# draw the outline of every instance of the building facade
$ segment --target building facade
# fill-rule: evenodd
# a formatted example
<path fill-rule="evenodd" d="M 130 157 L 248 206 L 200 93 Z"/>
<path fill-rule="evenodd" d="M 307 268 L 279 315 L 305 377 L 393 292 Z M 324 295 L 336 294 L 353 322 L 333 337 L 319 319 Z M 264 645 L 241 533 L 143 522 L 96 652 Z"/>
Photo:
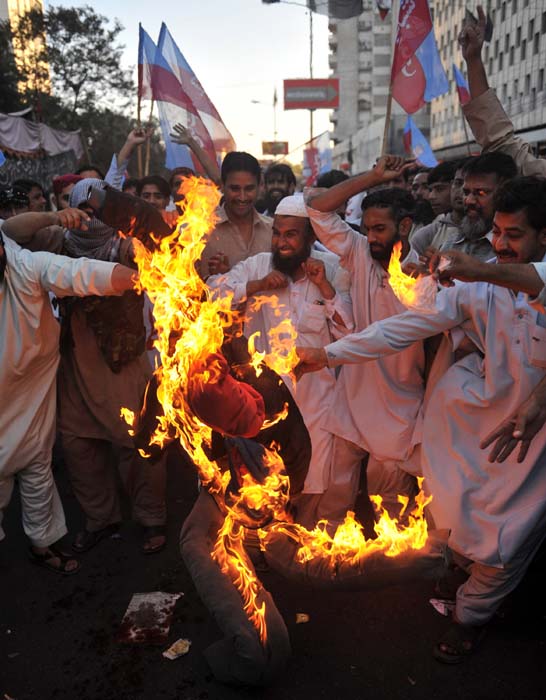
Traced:
<path fill-rule="evenodd" d="M 485 45 L 483 57 L 489 81 L 521 136 L 536 147 L 538 152 L 546 153 L 546 89 L 545 80 L 546 58 L 546 0 L 493 0 L 489 4 L 489 10 L 493 25 L 493 41 Z M 431 107 L 431 145 L 439 157 L 464 155 L 466 140 L 461 110 L 453 76 L 453 62 L 462 70 L 464 63 L 458 41 L 467 3 L 462 0 L 435 0 L 433 4 L 435 34 L 442 61 L 450 79 L 450 89 L 449 93 L 433 101 Z"/>
<path fill-rule="evenodd" d="M 28 73 L 30 78 L 24 87 L 31 90 L 37 89 L 43 92 L 50 92 L 51 88 L 48 66 L 40 62 L 38 70 L 33 71 L 32 67 L 36 65 L 36 59 L 46 38 L 40 38 L 32 42 L 25 42 L 23 46 L 15 43 L 12 47 L 15 60 L 17 66 L 29 68 Z M 43 0 L 0 0 L 0 22 L 9 21 L 11 28 L 15 31 L 20 17 L 33 9 L 44 10 Z M 31 78 L 34 72 L 35 79 Z"/>

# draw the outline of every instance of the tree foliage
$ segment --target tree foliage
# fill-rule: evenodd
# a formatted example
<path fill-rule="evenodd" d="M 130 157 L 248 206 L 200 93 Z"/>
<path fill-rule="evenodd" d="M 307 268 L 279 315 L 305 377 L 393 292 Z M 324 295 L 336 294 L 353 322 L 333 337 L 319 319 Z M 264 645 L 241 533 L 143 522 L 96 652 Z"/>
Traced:
<path fill-rule="evenodd" d="M 16 26 L 10 26 L 9 21 L 0 23 L 0 112 L 13 112 L 32 105 L 36 117 L 55 128 L 68 129 L 80 129 L 88 150 L 89 159 L 106 169 L 113 153 L 118 151 L 134 124 L 129 115 L 136 89 L 129 71 L 122 68 L 123 45 L 117 40 L 123 28 L 117 19 L 111 21 L 106 17 L 95 12 L 90 5 L 80 7 L 51 6 L 46 12 L 34 9 L 21 16 Z M 157 138 L 153 140 L 151 164 L 154 172 L 160 172 L 163 152 Z"/>
<path fill-rule="evenodd" d="M 27 92 L 31 92 L 36 84 L 44 86 L 50 76 L 54 93 L 61 95 L 64 103 L 75 115 L 82 111 L 109 103 L 113 100 L 125 102 L 133 95 L 134 86 L 129 72 L 121 67 L 123 47 L 116 39 L 123 28 L 117 19 L 110 25 L 108 18 L 96 13 L 89 5 L 75 8 L 50 7 L 44 14 L 40 9 L 33 9 L 21 17 L 16 27 L 11 31 L 14 47 L 25 47 L 34 46 L 34 50 L 22 52 L 18 64 L 21 79 Z"/>

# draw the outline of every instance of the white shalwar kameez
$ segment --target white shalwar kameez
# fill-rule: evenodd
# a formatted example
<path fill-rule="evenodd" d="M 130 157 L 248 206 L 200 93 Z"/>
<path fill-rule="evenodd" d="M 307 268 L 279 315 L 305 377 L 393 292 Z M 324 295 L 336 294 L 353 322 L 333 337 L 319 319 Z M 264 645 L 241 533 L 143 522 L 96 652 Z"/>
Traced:
<path fill-rule="evenodd" d="M 488 451 L 480 450 L 479 443 L 524 401 L 544 376 L 546 365 L 546 318 L 529 305 L 526 295 L 484 283 L 472 283 L 441 290 L 438 294 L 435 313 L 422 315 L 410 311 L 374 324 L 365 330 L 337 341 L 326 348 L 330 366 L 347 363 L 358 363 L 396 353 L 415 341 L 459 326 L 479 350 L 452 365 L 438 382 L 427 406 L 423 424 L 422 462 L 426 489 L 434 496 L 430 508 L 436 527 L 452 529 L 449 544 L 454 551 L 466 559 L 471 575 L 457 593 L 456 618 L 463 624 L 478 625 L 487 622 L 505 597 L 519 582 L 546 533 L 546 471 L 545 466 L 546 426 L 534 438 L 524 462 L 518 465 L 515 451 L 504 463 L 488 463 Z"/>
<path fill-rule="evenodd" d="M 313 250 L 310 257 L 324 262 L 326 277 L 336 291 L 335 297 L 329 301 L 322 299 L 319 288 L 306 277 L 296 281 L 290 281 L 287 287 L 270 291 L 259 292 L 255 295 L 261 298 L 260 303 L 255 305 L 251 297 L 248 301 L 245 314 L 247 319 L 244 330 L 245 336 L 249 337 L 256 332 L 260 334 L 256 342 L 257 350 L 269 353 L 271 349 L 268 333 L 285 319 L 290 319 L 297 333 L 296 345 L 305 346 L 326 344 L 354 328 L 350 297 L 348 291 L 348 275 L 339 267 L 339 259 L 333 254 Z M 331 484 L 332 448 L 332 436 L 321 429 L 322 422 L 329 414 L 336 381 L 334 370 L 324 369 L 317 373 L 305 375 L 294 385 L 289 375 L 283 377 L 299 408 L 310 435 L 312 447 L 312 457 L 303 492 L 309 494 L 323 494 Z M 208 278 L 208 284 L 222 293 L 233 292 L 233 307 L 247 301 L 246 286 L 249 281 L 261 279 L 273 270 L 271 253 L 260 253 L 239 263 L 225 275 Z M 336 324 L 332 319 L 336 311 L 342 319 L 345 327 Z M 271 298 L 271 303 L 263 303 L 263 298 Z"/>
<path fill-rule="evenodd" d="M 415 343 L 395 357 L 384 357 L 373 363 L 343 367 L 339 376 L 330 410 L 322 427 L 342 439 L 336 441 L 337 462 L 352 460 L 356 490 L 361 459 L 367 451 L 370 456 L 367 469 L 368 491 L 382 495 L 386 505 L 398 512 L 397 494 L 408 492 L 413 486 L 413 481 L 405 472 L 420 474 L 420 465 L 413 448 L 421 442 L 421 408 L 424 392 L 424 352 L 422 343 Z M 355 231 L 334 212 L 321 212 L 308 205 L 307 210 L 317 237 L 332 252 L 340 256 L 342 265 L 350 274 L 355 328 L 360 331 L 376 321 L 402 313 L 405 309 L 388 284 L 388 274 L 377 260 L 372 257 L 366 237 Z"/>
<path fill-rule="evenodd" d="M 21 249 L 16 243 L 4 237 L 7 264 L 4 281 L 0 286 L 0 387 L 3 408 L 0 412 L 0 540 L 5 538 L 1 525 L 2 512 L 10 500 L 16 474 L 19 483 L 24 530 L 34 547 L 46 547 L 55 542 L 66 533 L 64 514 L 51 471 L 51 453 L 55 436 L 56 396 L 56 375 L 59 362 L 59 325 L 52 313 L 48 291 L 59 297 L 71 295 L 116 294 L 110 282 L 114 264 L 83 259 L 74 259 L 43 252 L 33 253 Z"/>

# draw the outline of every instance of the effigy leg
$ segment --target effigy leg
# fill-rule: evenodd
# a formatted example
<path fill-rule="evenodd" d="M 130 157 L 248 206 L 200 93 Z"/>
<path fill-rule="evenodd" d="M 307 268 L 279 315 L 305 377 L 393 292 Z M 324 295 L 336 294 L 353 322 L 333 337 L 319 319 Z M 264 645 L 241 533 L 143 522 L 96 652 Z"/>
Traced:
<path fill-rule="evenodd" d="M 200 494 L 194 507 L 185 522 L 180 537 L 180 544 L 182 556 L 201 598 L 217 622 L 224 635 L 223 639 L 211 645 L 205 652 L 205 657 L 215 676 L 219 681 L 232 684 L 263 685 L 270 683 L 283 669 L 290 654 L 290 644 L 286 626 L 270 595 L 260 583 L 258 587 L 258 605 L 265 604 L 265 619 L 268 637 L 262 645 L 257 631 L 244 611 L 241 595 L 228 575 L 223 573 L 211 555 L 220 528 L 224 522 L 224 518 L 212 496 L 203 489 Z"/>

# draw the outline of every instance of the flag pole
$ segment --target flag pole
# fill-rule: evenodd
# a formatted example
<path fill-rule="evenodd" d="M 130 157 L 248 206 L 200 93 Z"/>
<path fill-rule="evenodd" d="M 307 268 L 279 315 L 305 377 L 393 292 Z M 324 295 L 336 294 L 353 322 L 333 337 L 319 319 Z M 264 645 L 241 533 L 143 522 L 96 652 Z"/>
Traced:
<path fill-rule="evenodd" d="M 313 11 L 309 8 L 309 67 L 310 79 L 313 79 Z M 310 108 L 309 112 L 310 116 L 310 140 L 312 143 L 313 139 L 314 126 L 313 122 L 314 110 Z"/>
<path fill-rule="evenodd" d="M 462 104 L 460 103 L 462 121 L 464 130 L 468 156 L 469 156 L 473 155 L 471 153 L 470 144 L 467 126 L 466 119 L 464 113 L 462 109 Z"/>
<path fill-rule="evenodd" d="M 151 146 L 151 138 L 148 138 L 146 142 L 146 155 L 144 175 L 147 176 L 149 175 L 150 156 Z M 150 107 L 150 111 L 148 121 L 148 126 L 152 125 L 151 124 L 153 113 L 154 103 L 154 99 L 152 99 Z"/>
<path fill-rule="evenodd" d="M 394 58 L 394 49 L 391 61 L 391 74 L 387 99 L 383 137 L 381 152 L 381 156 L 384 156 L 387 152 L 391 118 L 392 104 L 392 62 Z M 398 30 L 398 26 L 399 4 L 397 0 L 393 0 L 391 13 L 392 21 L 396 29 L 395 29 L 393 46 L 394 46 Z"/>
<path fill-rule="evenodd" d="M 142 147 L 140 143 L 137 148 L 138 172 L 138 176 L 140 180 L 142 177 Z M 137 126 L 140 130 L 141 124 L 141 104 L 140 85 L 139 87 L 137 101 Z"/>

